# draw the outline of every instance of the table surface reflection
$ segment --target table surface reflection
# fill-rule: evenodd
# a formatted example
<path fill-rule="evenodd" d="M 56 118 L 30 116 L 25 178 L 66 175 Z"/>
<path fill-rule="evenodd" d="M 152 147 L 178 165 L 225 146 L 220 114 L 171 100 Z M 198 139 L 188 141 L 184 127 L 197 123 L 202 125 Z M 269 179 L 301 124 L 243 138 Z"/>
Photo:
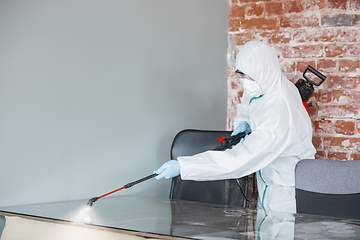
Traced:
<path fill-rule="evenodd" d="M 267 213 L 251 209 L 186 201 L 162 199 L 138 196 L 106 197 L 94 203 L 92 208 L 87 206 L 87 200 L 60 202 L 7 207 L 0 207 L 0 215 L 10 216 L 33 217 L 42 220 L 47 220 L 76 223 L 89 226 L 94 226 L 111 229 L 130 231 L 139 236 L 163 238 L 177 237 L 195 239 L 340 239 L 360 239 L 360 221 L 302 214 L 290 214 L 278 212 Z"/>

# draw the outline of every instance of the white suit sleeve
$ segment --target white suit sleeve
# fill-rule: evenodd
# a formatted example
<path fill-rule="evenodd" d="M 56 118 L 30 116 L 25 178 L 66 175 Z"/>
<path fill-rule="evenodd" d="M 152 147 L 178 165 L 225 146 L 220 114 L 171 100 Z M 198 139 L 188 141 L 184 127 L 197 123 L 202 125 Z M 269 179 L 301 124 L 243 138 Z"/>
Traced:
<path fill-rule="evenodd" d="M 287 115 L 286 107 L 276 106 L 270 104 L 270 108 L 264 105 L 259 110 L 263 113 L 255 119 L 253 124 L 257 126 L 255 130 L 248 137 L 244 142 L 237 145 L 234 148 L 223 151 L 209 151 L 189 157 L 178 157 L 181 168 L 181 178 L 184 180 L 196 180 L 200 181 L 239 178 L 245 176 L 262 169 L 283 153 L 287 146 L 292 144 L 291 136 L 288 136 L 289 124 L 288 119 L 278 117 Z"/>

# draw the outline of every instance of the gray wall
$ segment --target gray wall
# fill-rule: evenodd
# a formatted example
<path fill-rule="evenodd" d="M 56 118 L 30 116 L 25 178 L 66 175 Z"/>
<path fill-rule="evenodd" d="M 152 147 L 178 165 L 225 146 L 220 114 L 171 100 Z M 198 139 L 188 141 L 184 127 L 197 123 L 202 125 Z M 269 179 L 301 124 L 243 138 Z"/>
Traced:
<path fill-rule="evenodd" d="M 185 128 L 216 129 L 224 130 L 226 126 L 227 80 L 226 54 L 227 42 L 228 1 L 210 0 L 74 0 L 0 0 L 0 206 L 80 199 L 86 199 L 103 194 L 152 173 L 164 162 L 168 160 L 172 140 L 176 133 Z M 133 188 L 119 192 L 116 196 L 127 194 L 167 197 L 170 181 L 152 179 Z"/>

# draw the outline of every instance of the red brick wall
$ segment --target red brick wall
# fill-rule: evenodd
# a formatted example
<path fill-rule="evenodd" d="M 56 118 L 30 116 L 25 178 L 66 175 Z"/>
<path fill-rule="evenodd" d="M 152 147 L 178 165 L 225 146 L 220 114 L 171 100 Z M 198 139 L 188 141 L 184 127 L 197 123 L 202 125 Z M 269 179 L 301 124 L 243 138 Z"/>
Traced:
<path fill-rule="evenodd" d="M 238 80 L 233 73 L 235 69 L 234 64 L 236 53 L 245 42 L 252 40 L 258 40 L 268 43 L 278 54 L 283 73 L 294 83 L 300 78 L 307 65 L 310 65 L 328 77 L 320 87 L 315 87 L 315 92 L 309 101 L 314 105 L 308 108 L 313 125 L 313 142 L 317 150 L 316 158 L 334 160 L 360 160 L 360 89 L 359 85 L 360 67 L 360 0 L 301 0 L 297 1 L 285 0 L 266 1 L 244 0 L 229 0 L 229 40 L 228 63 L 228 120 L 227 127 L 229 131 L 233 129 L 232 121 L 236 113 L 236 107 L 242 94 L 242 87 Z"/>

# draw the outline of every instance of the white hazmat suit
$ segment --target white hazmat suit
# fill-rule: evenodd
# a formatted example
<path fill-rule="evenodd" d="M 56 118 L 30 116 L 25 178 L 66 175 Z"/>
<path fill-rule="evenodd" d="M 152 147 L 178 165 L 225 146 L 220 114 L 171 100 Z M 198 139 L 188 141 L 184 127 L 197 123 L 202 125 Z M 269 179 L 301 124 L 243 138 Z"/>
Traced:
<path fill-rule="evenodd" d="M 300 95 L 297 89 L 281 72 L 280 65 L 276 54 L 268 45 L 257 41 L 252 41 L 244 45 L 237 54 L 236 68 L 256 81 L 259 88 L 257 92 L 253 85 L 247 90 L 248 84 L 244 84 L 244 93 L 237 110 L 237 115 L 234 121 L 235 128 L 240 122 L 246 121 L 251 129 L 251 134 L 241 143 L 230 149 L 223 151 L 208 151 L 197 155 L 178 158 L 182 180 L 196 180 L 201 181 L 239 178 L 256 172 L 259 197 L 258 208 L 273 211 L 296 212 L 295 193 L 295 179 L 294 172 L 296 163 L 301 159 L 313 159 L 316 151 L 312 143 L 312 129 L 309 117 L 302 103 Z"/>

